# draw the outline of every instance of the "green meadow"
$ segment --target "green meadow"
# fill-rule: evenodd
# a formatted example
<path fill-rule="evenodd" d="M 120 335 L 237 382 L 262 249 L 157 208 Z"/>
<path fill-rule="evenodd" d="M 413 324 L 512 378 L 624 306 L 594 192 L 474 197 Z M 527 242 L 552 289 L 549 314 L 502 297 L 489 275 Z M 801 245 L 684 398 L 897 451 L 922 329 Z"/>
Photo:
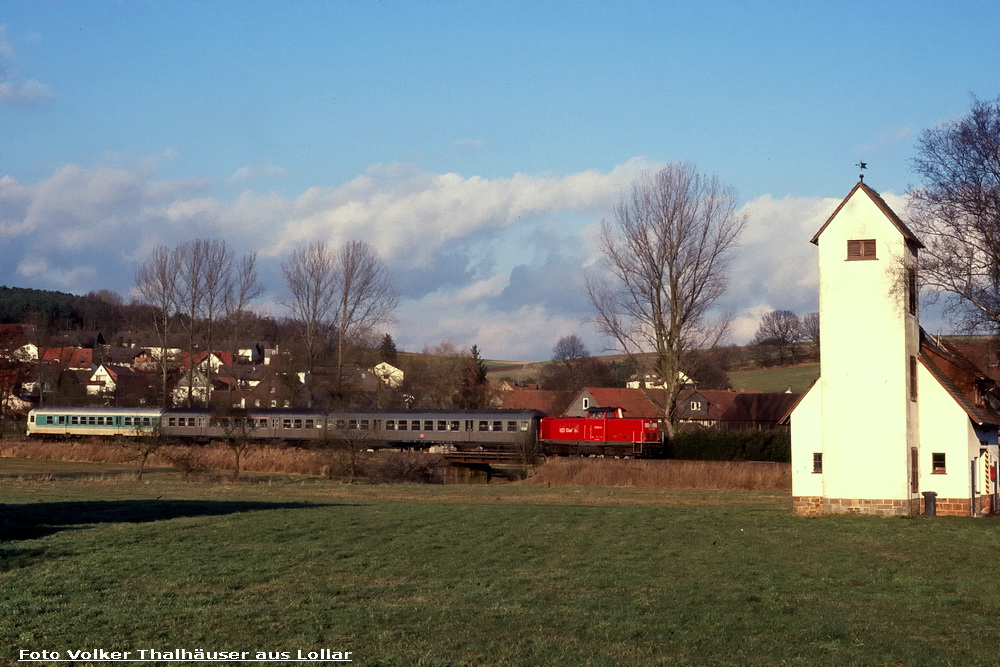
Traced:
<path fill-rule="evenodd" d="M 1000 545 L 998 526 L 993 519 L 794 517 L 787 494 L 753 492 L 527 486 L 518 484 L 468 486 L 344 485 L 311 478 L 273 477 L 240 484 L 182 482 L 156 472 L 143 484 L 109 471 L 88 476 L 82 464 L 46 473 L 47 463 L 0 462 L 0 664 L 14 664 L 22 651 L 108 651 L 189 650 L 279 653 L 350 651 L 356 665 L 711 665 L 995 664 L 1000 656 L 1000 635 L 992 627 L 1000 609 L 1000 584 L 993 568 Z"/>

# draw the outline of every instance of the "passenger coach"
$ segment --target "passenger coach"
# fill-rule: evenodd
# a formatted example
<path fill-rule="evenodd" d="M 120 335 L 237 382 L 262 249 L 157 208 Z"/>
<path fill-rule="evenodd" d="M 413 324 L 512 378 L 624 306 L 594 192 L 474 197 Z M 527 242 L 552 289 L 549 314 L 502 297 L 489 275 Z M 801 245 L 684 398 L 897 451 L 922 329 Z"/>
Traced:
<path fill-rule="evenodd" d="M 48 435 L 60 437 L 75 436 L 133 436 L 151 433 L 157 430 L 162 410 L 158 408 L 118 408 L 98 407 L 94 408 L 53 406 L 35 408 L 29 414 L 27 428 L 28 435 Z"/>

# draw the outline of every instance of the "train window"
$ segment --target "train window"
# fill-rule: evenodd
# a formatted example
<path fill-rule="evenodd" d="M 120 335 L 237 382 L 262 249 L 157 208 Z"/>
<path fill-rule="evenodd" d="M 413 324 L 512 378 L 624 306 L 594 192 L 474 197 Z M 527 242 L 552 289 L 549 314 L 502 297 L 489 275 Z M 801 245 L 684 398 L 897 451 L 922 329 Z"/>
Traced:
<path fill-rule="evenodd" d="M 59 416 L 58 419 L 58 423 L 60 424 L 64 424 L 66 423 L 65 418 L 66 420 L 65 416 Z"/>
<path fill-rule="evenodd" d="M 96 423 L 96 418 L 93 416 L 88 416 L 87 419 L 88 425 L 95 425 Z"/>
<path fill-rule="evenodd" d="M 439 431 L 443 431 L 448 430 L 447 422 L 444 420 L 439 420 L 437 423 L 437 430 Z"/>
<path fill-rule="evenodd" d="M 294 428 L 299 429 L 303 428 L 302 427 L 303 423 L 301 419 L 295 419 L 294 422 Z"/>
<path fill-rule="evenodd" d="M 480 420 L 478 426 L 478 430 L 482 432 L 487 431 L 488 431 L 488 422 L 484 420 Z"/>
<path fill-rule="evenodd" d="M 508 421 L 506 425 L 506 430 L 509 432 L 516 432 L 517 430 L 517 422 L 515 421 Z"/>
<path fill-rule="evenodd" d="M 418 420 L 411 420 L 411 430 L 415 431 L 419 431 L 420 429 L 420 421 Z"/>
<path fill-rule="evenodd" d="M 358 424 L 357 420 L 353 419 L 349 419 L 351 420 L 348 420 L 348 430 L 357 430 L 358 428 Z"/>
<path fill-rule="evenodd" d="M 450 430 L 455 431 L 459 431 L 460 429 L 460 424 L 459 420 L 452 420 L 450 423 Z"/>
<path fill-rule="evenodd" d="M 48 424 L 52 424 L 53 422 L 53 417 L 50 415 L 46 415 L 45 418 L 45 423 Z"/>
<path fill-rule="evenodd" d="M 500 421 L 496 421 L 492 422 L 492 429 L 490 430 L 497 431 L 502 431 L 502 422 Z"/>
<path fill-rule="evenodd" d="M 375 430 L 380 430 L 381 426 L 381 420 L 377 419 L 373 419 L 375 420 L 372 420 L 372 429 Z"/>
<path fill-rule="evenodd" d="M 345 419 L 337 419 L 336 422 L 335 428 L 339 430 L 345 430 L 347 427 L 347 423 Z"/>
<path fill-rule="evenodd" d="M 465 420 L 465 430 L 468 431 L 472 431 L 473 429 L 473 420 Z"/>
<path fill-rule="evenodd" d="M 286 418 L 282 420 L 282 428 L 285 429 L 290 429 L 291 427 L 291 419 Z"/>
<path fill-rule="evenodd" d="M 422 430 L 429 431 L 433 431 L 434 429 L 433 430 L 434 425 L 433 420 L 424 420 L 424 429 Z"/>
<path fill-rule="evenodd" d="M 310 429 L 314 428 L 314 420 L 310 419 L 306 419 L 305 422 L 305 428 Z"/>
<path fill-rule="evenodd" d="M 395 425 L 395 420 L 386 420 L 386 430 L 396 430 Z"/>
<path fill-rule="evenodd" d="M 359 420 L 359 426 L 360 430 L 369 430 L 370 422 L 369 420 L 365 419 L 363 420 Z"/>
<path fill-rule="evenodd" d="M 398 423 L 398 430 L 404 431 L 407 430 L 407 420 L 399 420 Z"/>
<path fill-rule="evenodd" d="M 105 420 L 104 416 L 98 416 L 97 419 L 97 425 L 105 425 Z"/>
<path fill-rule="evenodd" d="M 523 420 L 521 421 L 520 422 L 520 431 L 524 432 L 528 431 L 529 423 L 527 420 Z"/>
<path fill-rule="evenodd" d="M 76 425 L 79 424 L 79 417 L 75 416 L 72 416 L 71 419 L 71 423 L 72 425 Z"/>

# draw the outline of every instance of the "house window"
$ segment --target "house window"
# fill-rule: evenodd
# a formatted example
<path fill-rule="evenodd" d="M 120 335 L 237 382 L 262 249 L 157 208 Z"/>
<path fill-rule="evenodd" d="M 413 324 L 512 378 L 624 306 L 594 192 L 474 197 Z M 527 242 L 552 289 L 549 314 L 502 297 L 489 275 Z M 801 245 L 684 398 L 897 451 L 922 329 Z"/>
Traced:
<path fill-rule="evenodd" d="M 690 401 L 690 410 L 696 412 L 702 410 L 702 401 Z"/>
<path fill-rule="evenodd" d="M 813 468 L 812 472 L 816 474 L 821 474 L 823 471 L 823 455 L 820 451 L 820 453 L 813 453 Z"/>
<path fill-rule="evenodd" d="M 946 453 L 932 453 L 932 474 L 946 474 Z"/>
<path fill-rule="evenodd" d="M 875 239 L 866 239 L 862 240 L 847 240 L 847 260 L 876 260 L 876 243 Z"/>
<path fill-rule="evenodd" d="M 585 397 L 583 398 L 582 399 L 582 409 L 587 410 L 590 406 L 590 402 L 589 398 Z"/>

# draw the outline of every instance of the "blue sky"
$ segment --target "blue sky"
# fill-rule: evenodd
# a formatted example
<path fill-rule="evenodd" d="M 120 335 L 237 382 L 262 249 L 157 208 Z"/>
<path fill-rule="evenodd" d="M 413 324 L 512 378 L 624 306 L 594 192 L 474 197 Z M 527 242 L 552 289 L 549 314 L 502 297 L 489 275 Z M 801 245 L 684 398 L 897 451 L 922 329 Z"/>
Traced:
<path fill-rule="evenodd" d="M 632 178 L 673 161 L 690 161 L 736 188 L 750 219 L 722 308 L 737 315 L 734 342 L 747 339 L 768 309 L 816 310 L 815 248 L 807 241 L 857 180 L 856 162 L 868 161 L 867 181 L 901 212 L 907 188 L 917 182 L 908 165 L 920 130 L 965 113 L 973 95 L 988 99 L 1000 95 L 1000 4 L 993 2 L 291 2 L 6 2 L 0 24 L 0 284 L 84 293 L 105 287 L 129 295 L 134 269 L 156 244 L 225 237 L 239 252 L 258 251 L 268 292 L 261 307 L 273 309 L 284 288 L 279 264 L 297 245 L 314 239 L 370 241 L 397 276 L 403 298 L 391 331 L 402 349 L 418 351 L 446 340 L 494 358 L 545 359 L 560 336 L 577 332 L 595 353 L 605 346 L 586 323 L 581 269 L 595 262 L 595 228 Z"/>

